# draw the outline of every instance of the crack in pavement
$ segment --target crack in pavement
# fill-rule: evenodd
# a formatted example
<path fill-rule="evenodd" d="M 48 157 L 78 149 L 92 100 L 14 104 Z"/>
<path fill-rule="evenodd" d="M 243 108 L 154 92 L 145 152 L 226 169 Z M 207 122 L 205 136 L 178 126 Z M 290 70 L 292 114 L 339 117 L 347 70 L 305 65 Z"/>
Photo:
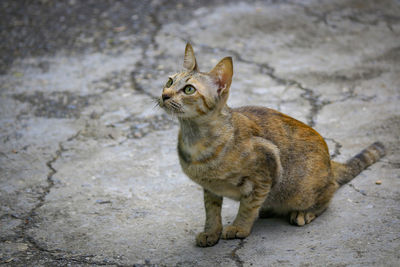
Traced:
<path fill-rule="evenodd" d="M 325 25 L 329 27 L 335 28 L 335 26 L 329 24 L 327 18 L 328 15 L 333 12 L 332 10 L 330 11 L 322 12 L 324 13 L 320 14 L 316 12 L 311 9 L 306 5 L 302 3 L 298 2 L 288 2 L 288 4 L 296 6 L 303 8 L 305 14 L 311 17 L 315 17 L 317 19 L 312 23 L 319 23 L 321 22 Z"/>
<path fill-rule="evenodd" d="M 64 255 L 60 255 L 60 253 L 67 253 L 57 249 L 51 250 L 44 248 L 32 237 L 27 234 L 27 230 L 33 226 L 34 222 L 34 217 L 37 216 L 36 211 L 44 205 L 46 196 L 48 195 L 55 184 L 53 178 L 57 171 L 54 167 L 54 164 L 60 157 L 65 150 L 62 144 L 65 140 L 58 143 L 59 148 L 56 151 L 54 156 L 45 164 L 50 170 L 47 175 L 47 186 L 43 189 L 43 193 L 38 198 L 39 203 L 32 208 L 28 214 L 28 215 L 22 218 L 23 222 L 19 229 L 19 236 L 23 238 L 30 246 L 36 250 L 46 254 L 56 261 L 66 261 L 69 263 L 75 263 L 97 265 L 105 265 L 124 266 L 108 260 L 98 261 L 87 259 L 89 257 L 95 257 L 85 255 L 81 256 L 67 257 Z M 133 71 L 130 74 L 131 86 L 137 91 L 155 100 L 158 98 L 147 91 L 139 84 L 136 76 L 137 72 L 136 70 L 141 68 L 142 62 L 138 61 L 135 66 Z M 153 23 L 155 29 L 152 31 L 150 43 L 156 49 L 158 45 L 155 39 L 156 33 L 160 30 L 162 26 L 157 17 L 157 13 L 160 7 L 157 6 L 150 15 L 152 25 Z M 66 141 L 71 141 L 77 138 L 82 131 L 78 131 L 75 135 L 69 137 Z M 144 48 L 150 44 L 146 40 L 142 40 L 140 45 Z M 103 93 L 111 90 L 112 86 L 106 86 L 105 88 L 101 88 Z M 112 72 L 111 76 L 112 82 L 115 75 L 119 76 L 119 73 Z M 108 76 L 98 81 L 102 83 L 104 79 L 108 83 Z M 118 80 L 114 87 L 117 89 L 120 85 Z M 142 49 L 143 56 L 145 56 L 145 49 Z M 139 263 L 137 266 L 141 266 Z"/>
<path fill-rule="evenodd" d="M 142 48 L 141 54 L 143 59 L 147 58 L 146 52 L 149 45 L 152 45 L 154 50 L 158 49 L 158 44 L 155 38 L 158 34 L 162 27 L 162 24 L 158 18 L 158 14 L 160 10 L 164 3 L 164 1 L 162 1 L 155 6 L 152 12 L 150 12 L 149 16 L 151 20 L 150 22 L 155 28 L 149 33 L 150 41 L 142 40 L 138 43 Z M 145 90 L 140 84 L 137 76 L 140 74 L 137 70 L 142 68 L 144 64 L 140 59 L 135 65 L 134 70 L 130 74 L 132 86 L 133 89 L 149 97 L 157 103 L 158 97 L 154 95 L 150 92 Z M 149 67 L 154 69 L 154 63 Z"/>
<path fill-rule="evenodd" d="M 134 122 L 134 124 L 130 126 L 130 131 L 127 135 L 127 138 L 139 139 L 144 137 L 148 134 L 155 131 L 163 131 L 171 129 L 173 127 L 178 125 L 177 121 L 172 119 L 172 117 L 166 114 L 162 114 L 160 115 L 152 116 L 148 118 L 143 118 L 134 116 L 132 117 L 128 117 L 123 120 L 124 123 L 130 122 Z"/>
<path fill-rule="evenodd" d="M 243 267 L 244 265 L 244 261 L 239 257 L 241 256 L 237 255 L 237 251 L 243 248 L 245 244 L 245 239 L 241 239 L 238 244 L 231 252 L 229 256 L 233 261 L 234 259 L 235 264 L 239 267 Z"/>
<path fill-rule="evenodd" d="M 111 261 L 108 260 L 98 261 L 87 259 L 88 258 L 95 257 L 95 255 L 84 255 L 76 257 L 66 258 L 68 257 L 60 256 L 60 257 L 52 255 L 53 256 L 55 261 L 66 261 L 69 263 L 87 264 L 99 266 L 113 266 L 122 267 L 127 266 L 129 265 L 124 265 Z"/>
<path fill-rule="evenodd" d="M 153 44 L 154 48 L 156 49 L 158 48 L 158 44 L 156 40 L 155 39 L 158 33 L 161 29 L 162 28 L 162 24 L 158 18 L 158 14 L 160 10 L 160 7 L 164 5 L 164 1 L 160 1 L 162 2 L 158 4 L 160 5 L 156 5 L 152 12 L 150 12 L 149 16 L 151 20 L 150 23 L 152 23 L 155 28 L 152 33 L 151 35 L 151 39 L 150 43 Z"/>
<path fill-rule="evenodd" d="M 63 147 L 62 146 L 62 142 L 60 142 L 58 146 L 59 146 L 58 150 L 56 150 L 55 154 L 52 159 L 46 162 L 46 166 L 50 169 L 49 173 L 47 175 L 47 185 L 44 189 L 43 193 L 38 197 L 39 203 L 34 206 L 28 214 L 28 215 L 23 218 L 25 225 L 23 225 L 22 232 L 23 237 L 25 236 L 26 232 L 27 229 L 31 226 L 33 219 L 36 215 L 36 211 L 41 207 L 43 206 L 46 197 L 49 193 L 54 184 L 53 175 L 58 172 L 57 171 L 53 166 L 54 162 L 60 157 L 63 151 L 65 151 Z"/>
<path fill-rule="evenodd" d="M 48 185 L 44 189 L 44 191 L 41 196 L 38 197 L 39 202 L 28 214 L 28 215 L 22 218 L 23 222 L 20 227 L 19 233 L 19 237 L 26 241 L 32 248 L 40 253 L 44 253 L 54 261 L 65 261 L 68 263 L 75 263 L 95 265 L 102 266 L 112 265 L 113 266 L 125 266 L 112 261 L 105 259 L 102 261 L 96 261 L 88 259 L 88 258 L 97 256 L 95 255 L 85 255 L 75 256 L 69 257 L 61 254 L 66 254 L 66 252 L 59 249 L 54 249 L 50 250 L 43 247 L 31 236 L 27 235 L 27 230 L 33 226 L 34 222 L 34 217 L 37 216 L 36 211 L 44 205 L 46 196 L 48 195 L 55 184 L 53 178 L 53 177 L 57 172 L 53 165 L 62 155 L 66 150 L 62 144 L 66 141 L 61 141 L 58 146 L 59 146 L 54 155 L 46 164 L 50 171 L 47 175 L 47 181 Z M 80 129 L 77 133 L 66 139 L 67 142 L 71 141 L 77 138 L 80 135 L 81 131 Z"/>
<path fill-rule="evenodd" d="M 362 12 L 353 10 L 353 14 L 341 16 L 341 21 L 347 20 L 354 24 L 358 24 L 370 26 L 377 26 L 381 22 L 385 23 L 387 28 L 392 32 L 396 32 L 393 28 L 392 23 L 396 23 L 400 22 L 400 17 L 388 14 L 382 14 L 379 9 L 378 12 L 374 9 L 374 14 L 377 18 L 373 20 L 364 20 L 358 17 L 361 15 L 362 17 L 363 13 Z M 338 27 L 336 25 L 329 23 L 328 16 L 333 13 L 341 11 L 344 7 L 338 6 L 335 7 L 330 10 L 319 13 L 313 10 L 305 4 L 298 2 L 293 2 L 289 1 L 288 4 L 296 6 L 303 8 L 305 14 L 316 19 L 313 23 L 318 23 L 322 22 L 324 25 L 333 29 L 335 29 Z M 363 14 L 371 14 L 371 10 L 365 10 Z"/>
<path fill-rule="evenodd" d="M 53 165 L 61 156 L 66 150 L 62 144 L 66 141 L 61 141 L 58 146 L 59 147 L 56 151 L 54 156 L 50 160 L 46 162 L 46 165 L 50 170 L 47 175 L 47 185 L 44 189 L 42 194 L 38 197 L 39 203 L 34 206 L 26 217 L 20 218 L 23 222 L 20 227 L 18 236 L 30 245 L 30 247 L 39 252 L 44 253 L 54 261 L 65 261 L 69 263 L 76 263 L 96 265 L 101 266 L 107 265 L 120 266 L 124 266 L 115 262 L 107 260 L 99 261 L 95 261 L 87 259 L 89 257 L 95 257 L 95 255 L 84 255 L 71 257 L 67 257 L 64 255 L 59 255 L 66 252 L 56 249 L 52 249 L 52 250 L 44 248 L 31 236 L 27 235 L 27 230 L 33 226 L 34 222 L 34 217 L 37 216 L 36 211 L 44 205 L 46 196 L 48 195 L 55 184 L 53 178 L 53 177 L 57 172 Z M 79 130 L 78 132 L 65 140 L 67 141 L 71 141 L 75 139 L 80 135 L 81 131 Z"/>
<path fill-rule="evenodd" d="M 370 196 L 363 190 L 361 190 L 355 187 L 355 185 L 351 183 L 347 184 L 357 192 L 364 196 Z"/>
<path fill-rule="evenodd" d="M 58 147 L 59 147 L 56 151 L 54 156 L 50 160 L 46 162 L 46 166 L 50 169 L 49 173 L 47 175 L 47 185 L 44 189 L 43 193 L 38 197 L 39 203 L 34 206 L 28 214 L 28 215 L 23 218 L 22 218 L 26 224 L 22 226 L 22 236 L 25 236 L 26 232 L 27 229 L 30 228 L 32 221 L 32 217 L 36 216 L 36 210 L 43 206 L 46 197 L 49 193 L 54 184 L 53 176 L 57 173 L 57 171 L 53 166 L 53 165 L 65 150 L 62 145 L 63 141 L 58 143 Z M 67 141 L 70 141 L 76 138 L 80 134 L 80 130 L 77 133 L 67 139 Z"/>
<path fill-rule="evenodd" d="M 374 195 L 368 194 L 364 191 L 366 190 L 362 190 L 356 187 L 353 183 L 349 183 L 348 186 L 352 188 L 357 192 L 364 196 L 378 199 L 389 200 L 399 201 L 400 199 L 400 198 L 385 197 Z"/>
<path fill-rule="evenodd" d="M 25 93 L 12 95 L 12 98 L 21 102 L 22 103 L 28 103 L 32 106 L 33 114 L 38 117 L 53 118 L 79 118 L 82 110 L 83 109 L 91 104 L 92 99 L 94 99 L 99 96 L 94 94 L 84 95 L 77 95 L 73 93 L 68 91 L 64 91 L 48 93 L 44 93 L 40 91 L 34 91 L 33 93 L 27 94 Z M 24 110 L 18 114 L 16 118 L 17 120 L 21 120 L 23 116 L 27 116 L 30 114 L 25 110 Z"/>
<path fill-rule="evenodd" d="M 332 138 L 325 138 L 324 136 L 324 139 L 332 142 L 335 144 L 334 151 L 333 155 L 332 153 L 331 155 L 331 159 L 333 159 L 340 155 L 341 153 L 340 148 L 341 150 L 342 146 L 339 142 Z"/>
<path fill-rule="evenodd" d="M 385 163 L 389 165 L 393 168 L 398 169 L 396 168 L 400 168 L 400 162 L 393 162 L 389 160 L 383 160 L 381 159 L 380 161 Z"/>
<path fill-rule="evenodd" d="M 133 70 L 130 74 L 132 86 L 133 89 L 149 97 L 153 100 L 156 105 L 158 98 L 158 97 L 154 95 L 150 92 L 145 90 L 140 84 L 137 77 L 139 73 L 137 71 Z M 140 61 L 135 64 L 135 69 L 138 69 L 143 67 L 143 63 Z"/>

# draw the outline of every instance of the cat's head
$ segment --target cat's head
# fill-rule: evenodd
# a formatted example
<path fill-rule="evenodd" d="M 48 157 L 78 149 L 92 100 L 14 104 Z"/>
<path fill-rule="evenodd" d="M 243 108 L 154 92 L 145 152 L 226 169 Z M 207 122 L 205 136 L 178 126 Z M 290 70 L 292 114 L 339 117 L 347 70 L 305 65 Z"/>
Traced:
<path fill-rule="evenodd" d="M 217 112 L 223 108 L 226 104 L 232 79 L 233 72 L 232 57 L 226 57 L 219 62 L 210 72 L 199 72 L 196 60 L 192 46 L 188 43 L 186 46 L 183 65 L 185 69 L 169 77 L 162 91 L 162 94 L 159 100 L 159 105 L 169 113 L 175 115 L 180 118 L 193 118 L 202 116 Z"/>

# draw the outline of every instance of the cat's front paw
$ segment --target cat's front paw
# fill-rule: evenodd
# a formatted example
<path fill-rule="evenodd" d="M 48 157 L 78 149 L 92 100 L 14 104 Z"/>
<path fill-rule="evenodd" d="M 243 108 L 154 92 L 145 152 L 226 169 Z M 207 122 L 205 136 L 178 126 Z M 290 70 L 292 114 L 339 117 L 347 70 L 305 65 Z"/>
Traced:
<path fill-rule="evenodd" d="M 215 245 L 219 241 L 220 237 L 220 233 L 202 232 L 196 236 L 196 242 L 197 246 L 202 247 L 207 247 Z"/>
<path fill-rule="evenodd" d="M 224 227 L 224 228 L 222 232 L 222 236 L 220 236 L 224 239 L 234 239 L 236 238 L 241 239 L 245 238 L 250 234 L 250 230 L 247 230 L 241 227 L 232 225 L 231 225 Z"/>

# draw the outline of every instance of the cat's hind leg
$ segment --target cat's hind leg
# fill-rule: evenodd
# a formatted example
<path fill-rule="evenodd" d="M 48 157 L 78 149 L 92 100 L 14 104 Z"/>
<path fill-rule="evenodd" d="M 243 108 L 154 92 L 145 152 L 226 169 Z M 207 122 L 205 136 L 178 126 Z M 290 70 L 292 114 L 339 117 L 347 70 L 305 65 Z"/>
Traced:
<path fill-rule="evenodd" d="M 290 223 L 294 225 L 301 226 L 302 226 L 309 223 L 314 220 L 317 216 L 314 212 L 310 211 L 292 211 L 290 214 Z"/>
<path fill-rule="evenodd" d="M 325 184 L 313 189 L 316 193 L 314 203 L 311 207 L 307 208 L 302 207 L 297 210 L 295 209 L 289 213 L 290 223 L 298 226 L 302 226 L 311 222 L 326 210 L 330 202 L 330 201 L 338 187 L 337 181 L 330 180 Z"/>
<path fill-rule="evenodd" d="M 314 207 L 303 211 L 293 211 L 289 213 L 290 221 L 291 224 L 299 226 L 303 226 L 303 225 L 311 223 L 312 221 L 326 210 L 329 204 L 329 203 L 330 198 L 322 203 L 317 203 L 319 204 L 314 205 Z"/>
<path fill-rule="evenodd" d="M 338 187 L 336 183 L 331 183 L 322 194 L 320 194 L 318 198 L 318 202 L 311 208 L 307 209 L 303 211 L 294 211 L 290 212 L 289 217 L 290 215 L 290 223 L 294 225 L 301 226 L 302 226 L 311 222 L 326 210 L 334 193 Z"/>

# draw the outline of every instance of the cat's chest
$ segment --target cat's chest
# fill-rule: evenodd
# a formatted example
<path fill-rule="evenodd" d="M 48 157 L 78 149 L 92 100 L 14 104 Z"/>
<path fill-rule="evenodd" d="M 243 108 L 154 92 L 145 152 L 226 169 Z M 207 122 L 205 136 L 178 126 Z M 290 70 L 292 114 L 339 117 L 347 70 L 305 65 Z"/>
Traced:
<path fill-rule="evenodd" d="M 208 190 L 218 195 L 228 197 L 237 200 L 241 198 L 241 190 L 240 186 L 244 176 L 250 175 L 246 171 L 245 165 L 248 165 L 252 160 L 251 153 L 246 145 L 241 149 L 237 149 L 231 150 L 232 146 L 225 144 L 216 144 L 215 146 L 209 147 L 200 153 L 194 148 L 188 149 L 185 147 L 178 148 L 180 162 L 183 170 L 189 178 Z"/>
<path fill-rule="evenodd" d="M 214 194 L 230 198 L 235 200 L 239 200 L 241 196 L 240 188 L 236 185 L 234 184 L 230 181 L 217 179 L 200 178 L 198 179 L 191 179 L 200 185 L 204 188 L 214 193 Z"/>
<path fill-rule="evenodd" d="M 221 180 L 226 179 L 230 174 L 228 173 L 234 173 L 239 172 L 240 168 L 238 168 L 241 164 L 244 158 L 239 155 L 237 155 L 239 150 L 234 148 L 235 146 L 228 142 L 215 142 L 211 144 L 203 143 L 190 146 L 182 144 L 178 144 L 178 154 L 182 168 L 188 176 L 197 182 L 197 180 L 205 178 L 216 177 Z M 238 154 L 247 155 L 251 154 L 245 152 Z"/>

